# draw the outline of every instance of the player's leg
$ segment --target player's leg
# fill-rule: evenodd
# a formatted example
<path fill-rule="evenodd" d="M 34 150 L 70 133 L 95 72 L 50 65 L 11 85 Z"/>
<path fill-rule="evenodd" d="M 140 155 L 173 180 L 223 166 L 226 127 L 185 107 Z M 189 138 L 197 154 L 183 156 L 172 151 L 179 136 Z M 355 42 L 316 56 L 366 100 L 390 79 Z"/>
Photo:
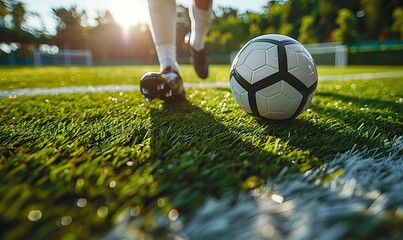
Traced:
<path fill-rule="evenodd" d="M 210 25 L 211 19 L 211 14 L 212 0 L 191 0 L 192 3 L 190 9 L 189 13 L 191 21 L 191 31 L 189 43 L 191 45 L 189 46 L 190 52 L 193 58 L 193 63 L 196 71 L 199 76 L 204 79 L 208 77 L 208 64 L 206 55 L 204 42 L 204 38 L 208 31 Z"/>
<path fill-rule="evenodd" d="M 146 73 L 142 78 L 140 82 L 140 88 L 147 101 L 157 98 L 168 100 L 184 99 L 184 90 L 182 80 L 179 74 L 179 67 L 176 58 L 176 4 L 175 0 L 148 0 L 148 4 L 151 23 L 151 31 L 158 57 L 161 72 L 156 72 Z"/>

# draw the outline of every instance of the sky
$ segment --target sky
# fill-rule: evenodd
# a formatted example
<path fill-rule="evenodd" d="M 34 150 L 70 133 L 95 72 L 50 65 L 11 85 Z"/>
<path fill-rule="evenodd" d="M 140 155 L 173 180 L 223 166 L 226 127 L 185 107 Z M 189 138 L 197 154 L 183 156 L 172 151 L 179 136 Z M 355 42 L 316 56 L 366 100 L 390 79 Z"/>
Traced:
<path fill-rule="evenodd" d="M 49 33 L 54 34 L 55 32 L 56 21 L 51 14 L 51 9 L 55 8 L 76 6 L 80 10 L 86 10 L 91 25 L 91 19 L 93 20 L 96 15 L 97 11 L 101 11 L 107 9 L 111 11 L 116 21 L 125 28 L 139 22 L 148 22 L 149 17 L 148 15 L 147 0 L 19 0 L 24 3 L 29 11 L 38 13 L 41 17 Z M 222 6 L 236 8 L 241 12 L 249 11 L 260 12 L 262 11 L 262 7 L 267 4 L 268 0 L 213 0 L 213 9 L 217 9 L 217 7 Z M 31 18 L 29 21 L 30 25 L 40 25 L 38 18 Z M 181 4 L 188 7 L 190 0 L 177 0 L 177 4 Z"/>

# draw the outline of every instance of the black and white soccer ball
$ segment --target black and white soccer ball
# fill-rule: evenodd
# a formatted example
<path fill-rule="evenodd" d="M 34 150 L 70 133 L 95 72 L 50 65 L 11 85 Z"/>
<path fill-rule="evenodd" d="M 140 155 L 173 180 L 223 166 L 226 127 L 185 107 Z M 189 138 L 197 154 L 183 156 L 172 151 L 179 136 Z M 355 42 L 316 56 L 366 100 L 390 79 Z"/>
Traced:
<path fill-rule="evenodd" d="M 275 34 L 269 34 L 257 37 L 246 43 L 238 53 L 234 59 L 231 67 L 230 78 L 230 84 L 233 95 L 240 107 L 248 113 L 259 118 L 274 120 L 283 120 L 295 118 L 303 111 L 308 108 L 315 94 L 318 81 L 318 76 L 316 66 L 313 58 L 303 45 L 294 39 L 283 35 Z"/>

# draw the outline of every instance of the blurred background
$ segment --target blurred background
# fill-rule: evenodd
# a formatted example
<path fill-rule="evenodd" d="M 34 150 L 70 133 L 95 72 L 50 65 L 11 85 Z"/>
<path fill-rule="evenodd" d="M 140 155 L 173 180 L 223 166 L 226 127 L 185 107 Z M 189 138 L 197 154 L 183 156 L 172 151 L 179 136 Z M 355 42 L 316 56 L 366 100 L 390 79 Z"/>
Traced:
<path fill-rule="evenodd" d="M 206 39 L 210 62 L 218 64 L 229 64 L 232 55 L 250 39 L 263 34 L 278 33 L 290 36 L 305 44 L 313 52 L 318 49 L 318 54 L 313 55 L 318 64 L 333 65 L 337 63 L 337 51 L 343 51 L 344 64 L 353 65 L 403 65 L 403 0 L 279 0 L 275 1 L 263 0 L 246 1 L 238 0 L 215 0 L 213 7 L 213 18 L 209 33 Z M 147 0 L 87 0 L 83 1 L 69 0 L 60 1 L 42 0 L 0 0 L 0 65 L 111 65 L 134 64 L 151 64 L 158 63 L 148 24 L 149 20 L 147 4 Z M 188 48 L 183 39 L 190 30 L 190 22 L 188 14 L 188 0 L 177 0 L 177 48 L 179 61 L 186 64 L 189 60 Z"/>

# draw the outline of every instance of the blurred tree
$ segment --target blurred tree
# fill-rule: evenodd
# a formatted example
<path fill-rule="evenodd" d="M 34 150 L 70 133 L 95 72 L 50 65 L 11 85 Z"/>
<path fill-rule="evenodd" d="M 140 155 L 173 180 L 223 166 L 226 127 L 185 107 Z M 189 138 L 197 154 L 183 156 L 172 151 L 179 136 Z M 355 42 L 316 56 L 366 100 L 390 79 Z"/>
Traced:
<path fill-rule="evenodd" d="M 248 12 L 247 15 L 247 22 L 249 26 L 249 34 L 251 38 L 262 34 L 264 29 L 268 27 L 268 23 L 267 18 L 264 18 L 264 15 L 256 13 L 250 12 Z"/>
<path fill-rule="evenodd" d="M 0 41 L 8 42 L 8 43 L 12 42 L 25 43 L 36 43 L 38 39 L 30 32 L 25 30 L 24 25 L 27 21 L 27 17 L 30 12 L 26 10 L 25 5 L 20 2 L 12 0 L 6 0 L 0 2 Z"/>
<path fill-rule="evenodd" d="M 5 19 L 4 21 L 5 16 L 7 16 L 9 12 L 7 6 L 6 1 L 4 0 L 0 0 L 0 41 L 5 41 L 6 37 L 6 35 L 9 35 L 11 31 L 10 30 L 6 28 L 5 23 Z"/>
<path fill-rule="evenodd" d="M 299 33 L 298 40 L 299 42 L 307 44 L 308 43 L 317 43 L 318 41 L 317 35 L 315 27 L 315 20 L 313 16 L 307 15 L 302 18 L 302 22 L 300 27 L 299 29 Z"/>
<path fill-rule="evenodd" d="M 85 11 L 79 11 L 76 6 L 72 6 L 70 9 L 62 8 L 56 9 L 52 9 L 57 19 L 57 29 L 56 27 L 57 34 L 54 40 L 57 45 L 62 48 L 69 49 L 86 49 L 85 29 L 81 26 L 81 22 L 85 15 Z"/>
<path fill-rule="evenodd" d="M 337 27 L 335 20 L 337 16 L 337 12 L 339 9 L 337 4 L 337 0 L 322 0 L 320 1 L 319 2 L 318 8 L 319 14 L 319 20 L 318 31 L 320 36 L 318 37 L 323 41 L 330 41 L 330 35 L 331 31 Z"/>
<path fill-rule="evenodd" d="M 339 25 L 339 28 L 336 28 L 333 32 L 333 39 L 338 42 L 345 43 L 351 43 L 355 42 L 357 37 L 356 28 L 356 24 L 357 20 L 355 15 L 354 14 L 350 9 L 343 8 L 339 10 L 337 19 L 336 20 L 337 25 Z"/>
<path fill-rule="evenodd" d="M 268 16 L 268 26 L 265 30 L 265 33 L 278 33 L 282 24 L 283 7 L 284 6 L 276 1 L 270 1 L 268 5 L 267 13 L 266 13 Z"/>
<path fill-rule="evenodd" d="M 13 29 L 18 32 L 21 31 L 22 31 L 22 23 L 25 21 L 26 13 L 24 4 L 20 3 L 20 2 L 16 4 L 11 11 L 12 21 L 13 25 Z"/>
<path fill-rule="evenodd" d="M 8 11 L 7 6 L 5 0 L 0 0 L 0 25 L 3 21 L 3 19 L 8 13 Z"/>
<path fill-rule="evenodd" d="M 237 50 L 245 43 L 250 39 L 249 32 L 249 26 L 245 17 L 241 17 L 236 9 L 230 8 L 221 8 L 218 10 L 222 13 L 214 16 L 210 30 L 210 31 L 206 38 L 206 42 L 208 46 L 208 51 L 212 53 L 227 53 L 232 51 Z"/>
<path fill-rule="evenodd" d="M 142 62 L 153 63 L 157 63 L 157 58 L 154 45 L 152 39 L 150 28 L 146 25 L 142 24 L 138 24 L 131 27 L 129 31 L 128 40 L 128 52 L 130 60 L 133 60 L 142 63 Z M 182 58 L 185 54 L 184 52 L 188 53 L 188 49 L 182 46 L 182 50 L 179 46 L 178 49 L 178 58 Z M 182 40 L 181 45 L 184 45 Z"/>
<path fill-rule="evenodd" d="M 281 34 L 295 38 L 297 38 L 294 35 L 294 28 L 295 28 L 293 24 L 291 23 L 284 23 L 280 28 L 279 33 Z"/>
<path fill-rule="evenodd" d="M 360 5 L 363 16 L 364 26 L 365 28 L 363 33 L 367 39 L 379 39 L 381 40 L 389 37 L 393 37 L 393 31 L 391 31 L 391 27 L 394 22 L 394 18 L 393 15 L 394 9 L 402 6 L 402 0 L 360 0 Z"/>
<path fill-rule="evenodd" d="M 381 10 L 380 8 L 381 4 L 381 0 L 360 0 L 361 5 L 361 9 L 365 12 L 364 13 L 365 34 L 368 39 L 376 39 L 379 35 L 379 31 L 381 27 L 382 21 L 380 18 L 381 14 Z"/>
<path fill-rule="evenodd" d="M 391 25 L 391 30 L 400 34 L 400 39 L 403 39 L 403 7 L 398 7 L 394 9 L 393 14 L 394 22 L 392 26 Z"/>
<path fill-rule="evenodd" d="M 306 15 L 312 15 L 315 19 L 318 14 L 318 0 L 289 0 L 284 3 L 283 8 L 282 21 L 283 27 L 280 33 L 290 36 L 297 39 L 298 33 L 298 29 L 300 28 L 302 21 L 302 17 Z"/>
<path fill-rule="evenodd" d="M 100 62 L 105 63 L 112 59 L 116 59 L 119 55 L 122 59 L 127 57 L 127 43 L 123 41 L 123 29 L 117 24 L 112 15 L 108 10 L 103 12 L 99 12 L 96 20 L 98 25 L 90 30 L 88 35 L 90 48 L 92 51 L 94 58 Z"/>

